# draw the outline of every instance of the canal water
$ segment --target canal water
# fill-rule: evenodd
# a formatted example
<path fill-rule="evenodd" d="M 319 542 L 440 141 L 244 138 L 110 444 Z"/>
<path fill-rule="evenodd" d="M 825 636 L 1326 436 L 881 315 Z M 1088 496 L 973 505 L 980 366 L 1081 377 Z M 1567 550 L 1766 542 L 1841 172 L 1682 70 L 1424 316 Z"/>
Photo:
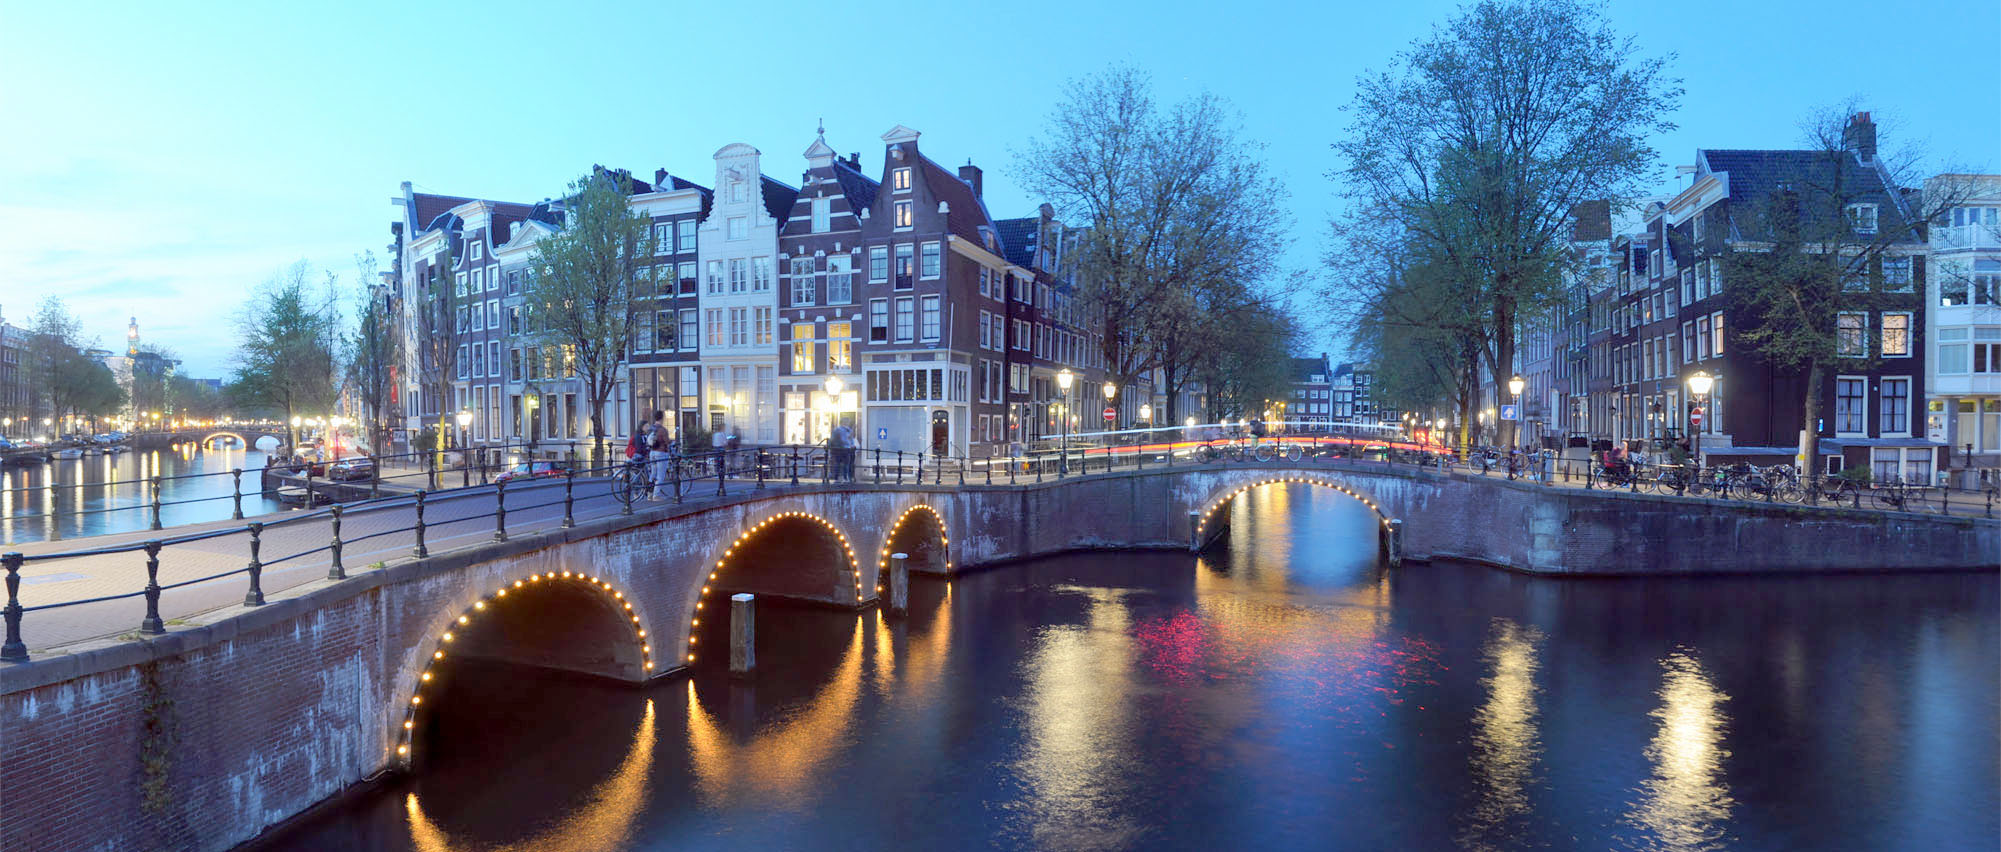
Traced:
<path fill-rule="evenodd" d="M 233 489 L 231 469 L 243 469 L 244 515 L 276 511 L 283 506 L 259 495 L 261 471 L 267 454 L 254 448 L 222 447 L 199 448 L 189 443 L 168 449 L 139 450 L 30 464 L 0 466 L 0 545 L 122 532 L 151 527 L 151 478 L 161 476 L 162 524 L 167 526 L 231 518 Z"/>
<path fill-rule="evenodd" d="M 642 691 L 499 665 L 461 670 L 439 696 L 425 770 L 324 811 L 268 844 L 285 850 L 1078 849 L 1995 849 L 2000 830 L 2001 581 L 1992 575 L 1558 581 L 1451 563 L 1379 568 L 1371 517 L 1346 496 L 1303 486 L 1270 486 L 1236 502 L 1229 543 L 1203 559 L 1170 553 L 1086 554 L 1040 560 L 942 582 L 913 581 L 911 619 L 763 607 L 758 617 L 760 676 L 743 684 L 712 668 Z"/>

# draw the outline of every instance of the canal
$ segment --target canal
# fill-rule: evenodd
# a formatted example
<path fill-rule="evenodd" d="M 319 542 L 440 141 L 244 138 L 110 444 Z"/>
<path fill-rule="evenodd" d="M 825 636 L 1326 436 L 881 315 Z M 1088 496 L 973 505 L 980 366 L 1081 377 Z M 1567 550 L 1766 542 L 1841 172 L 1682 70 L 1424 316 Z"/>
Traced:
<path fill-rule="evenodd" d="M 259 449 L 227 446 L 200 448 L 189 442 L 167 449 L 141 450 L 0 467 L 0 545 L 123 532 L 151 527 L 151 478 L 161 477 L 161 522 L 165 526 L 231 518 L 234 489 L 231 469 L 243 469 L 243 513 L 249 516 L 283 509 L 276 500 L 267 500 L 259 494 L 259 476 L 267 455 Z"/>
<path fill-rule="evenodd" d="M 1469 565 L 1416 564 L 1389 573 L 1377 565 L 1372 517 L 1343 495 L 1303 485 L 1257 488 L 1233 506 L 1231 540 L 1209 554 L 1093 553 L 1045 559 L 944 581 L 914 581 L 910 619 L 764 606 L 758 615 L 760 674 L 747 684 L 711 667 L 642 691 L 515 667 L 463 663 L 438 696 L 423 770 L 335 804 L 270 839 L 269 848 L 324 850 L 640 850 L 765 848 L 1280 849 L 1993 849 L 2000 834 L 2001 580 L 1992 575 L 1580 580 L 1532 578 Z"/>

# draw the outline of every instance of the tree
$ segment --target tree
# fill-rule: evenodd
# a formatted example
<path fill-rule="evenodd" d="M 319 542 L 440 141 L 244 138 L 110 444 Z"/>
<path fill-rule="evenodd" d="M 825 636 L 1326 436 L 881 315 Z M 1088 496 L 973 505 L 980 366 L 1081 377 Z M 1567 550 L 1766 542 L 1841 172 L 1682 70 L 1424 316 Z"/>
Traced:
<path fill-rule="evenodd" d="M 627 206 L 632 184 L 626 175 L 597 168 L 571 185 L 565 208 L 564 229 L 538 243 L 538 257 L 523 297 L 524 319 L 532 336 L 540 342 L 545 357 L 564 374 L 580 377 L 590 408 L 596 460 L 605 458 L 605 404 L 616 384 L 636 327 L 630 292 L 642 259 L 653 254 L 650 219 Z"/>
<path fill-rule="evenodd" d="M 1915 318 L 1924 293 L 1922 257 L 1930 225 L 1940 223 L 1951 209 L 1967 201 L 1975 188 L 1970 181 L 1941 178 L 1920 194 L 1920 156 L 1912 150 L 1891 156 L 1878 150 L 1874 123 L 1851 102 L 1815 112 L 1803 124 L 1806 150 L 1780 153 L 1771 191 L 1732 211 L 1741 238 L 1718 241 L 1736 342 L 1780 370 L 1799 373 L 1804 379 L 1799 456 L 1802 464 L 1812 460 L 1828 366 L 1839 363 L 1848 369 L 1868 369 L 1882 353 L 1871 345 L 1872 331 L 1859 317 L 1878 316 L 1885 308 L 1909 308 Z M 1842 328 L 1843 311 L 1860 311 L 1852 328 Z M 1904 329 L 1904 346 L 1916 346 L 1916 329 Z M 1709 247 L 1693 246 L 1698 258 Z"/>
<path fill-rule="evenodd" d="M 317 292 L 307 281 L 311 269 L 302 261 L 261 285 L 244 307 L 237 322 L 240 337 L 235 380 L 247 401 L 278 410 L 287 424 L 290 445 L 296 447 L 298 435 L 290 421 L 303 413 L 327 413 L 338 396 L 337 357 L 340 327 L 334 303 L 334 279 L 330 277 L 324 292 Z"/>
<path fill-rule="evenodd" d="M 1242 138 L 1222 100 L 1210 95 L 1193 96 L 1165 110 L 1155 106 L 1150 78 L 1133 68 L 1121 66 L 1069 83 L 1066 98 L 1053 110 L 1044 136 L 1030 141 L 1017 166 L 1027 188 L 1048 198 L 1066 218 L 1085 223 L 1073 273 L 1083 314 L 1098 323 L 1102 360 L 1114 381 L 1126 387 L 1157 366 L 1168 370 L 1169 420 L 1175 418 L 1179 384 L 1193 368 L 1190 341 L 1198 324 L 1220 320 L 1239 305 L 1241 293 L 1272 275 L 1283 246 L 1285 189 L 1264 170 L 1261 146 Z"/>
<path fill-rule="evenodd" d="M 80 376 L 78 372 L 81 324 L 59 297 L 49 296 L 39 303 L 32 319 L 23 371 L 25 381 L 31 390 L 30 420 L 52 420 L 63 415 L 72 407 Z"/>
<path fill-rule="evenodd" d="M 1359 80 L 1348 138 L 1333 146 L 1346 163 L 1335 175 L 1358 206 L 1352 217 L 1380 217 L 1397 228 L 1398 239 L 1422 244 L 1421 259 L 1451 284 L 1451 298 L 1476 307 L 1479 316 L 1478 355 L 1493 377 L 1513 372 L 1518 324 L 1560 299 L 1571 210 L 1592 199 L 1633 197 L 1654 167 L 1648 136 L 1674 127 L 1667 118 L 1680 98 L 1679 81 L 1664 75 L 1665 60 L 1640 58 L 1636 40 L 1615 34 L 1598 9 L 1580 0 L 1483 0 L 1398 56 L 1395 69 Z"/>
<path fill-rule="evenodd" d="M 1214 352 L 1195 368 L 1209 392 L 1210 419 L 1260 417 L 1269 403 L 1288 398 L 1293 379 L 1290 373 L 1290 357 L 1299 336 L 1298 324 L 1286 311 L 1271 309 L 1241 311 L 1228 316 L 1222 331 L 1241 344 Z"/>
<path fill-rule="evenodd" d="M 455 434 L 451 421 L 454 376 L 458 375 L 458 341 L 466 324 L 464 282 L 454 277 L 453 271 L 457 264 L 455 245 L 449 232 L 444 238 L 436 263 L 429 266 L 426 278 L 416 284 L 420 302 L 417 314 L 416 345 L 419 351 L 421 392 L 434 400 L 438 422 L 435 430 L 429 430 L 429 445 L 436 453 L 441 466 L 447 436 Z"/>
<path fill-rule="evenodd" d="M 378 284 L 377 264 L 371 251 L 356 257 L 360 292 L 354 311 L 355 327 L 345 341 L 347 383 L 361 403 L 370 448 L 379 454 L 385 450 L 397 378 L 397 367 L 401 359 L 401 338 L 396 329 L 396 312 L 389 289 Z"/>

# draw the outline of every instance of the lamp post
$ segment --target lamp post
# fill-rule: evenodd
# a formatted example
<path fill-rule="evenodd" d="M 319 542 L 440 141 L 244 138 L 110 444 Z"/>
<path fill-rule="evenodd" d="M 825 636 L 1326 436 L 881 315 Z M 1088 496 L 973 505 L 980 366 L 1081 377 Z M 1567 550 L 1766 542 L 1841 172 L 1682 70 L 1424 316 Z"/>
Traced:
<path fill-rule="evenodd" d="M 1139 408 L 1139 415 L 1140 421 L 1148 426 L 1151 426 L 1152 406 L 1148 403 L 1142 403 Z"/>
<path fill-rule="evenodd" d="M 1713 387 L 1715 379 L 1705 371 L 1698 371 L 1688 377 L 1687 384 L 1690 391 L 1696 398 L 1696 406 L 1692 413 L 1690 426 L 1691 454 L 1698 470 L 1701 466 L 1700 443 L 1700 430 L 1702 410 Z"/>
<path fill-rule="evenodd" d="M 1117 393 L 1117 388 L 1116 384 L 1108 380 L 1102 385 L 1102 391 L 1108 408 L 1111 407 Z M 1116 411 L 1115 417 L 1107 422 L 1114 429 L 1117 429 Z"/>
<path fill-rule="evenodd" d="M 1512 448 L 1519 444 L 1519 432 L 1522 413 L 1520 408 L 1519 401 L 1526 384 L 1525 380 L 1520 375 L 1514 375 L 1508 383 L 1511 399 L 1517 406 L 1516 416 L 1509 427 L 1510 437 L 1508 445 Z"/>
<path fill-rule="evenodd" d="M 1062 432 L 1061 455 L 1059 462 L 1059 470 L 1067 473 L 1067 447 L 1069 426 L 1067 411 L 1068 394 L 1075 380 L 1075 375 L 1066 367 L 1059 371 L 1056 377 L 1057 384 L 1064 397 L 1064 413 L 1060 415 L 1062 419 Z"/>
<path fill-rule="evenodd" d="M 829 437 L 838 426 L 837 418 L 841 409 L 840 400 L 845 388 L 845 381 L 839 375 L 830 375 L 825 381 L 823 386 L 827 396 L 827 405 L 828 417 L 827 432 Z"/>

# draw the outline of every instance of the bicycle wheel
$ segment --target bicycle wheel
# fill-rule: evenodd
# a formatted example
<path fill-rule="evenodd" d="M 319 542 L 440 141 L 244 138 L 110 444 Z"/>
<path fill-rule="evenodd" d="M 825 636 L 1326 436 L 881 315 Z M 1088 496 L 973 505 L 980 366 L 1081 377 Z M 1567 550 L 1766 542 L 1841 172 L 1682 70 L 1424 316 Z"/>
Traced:
<path fill-rule="evenodd" d="M 1269 445 L 1260 445 L 1254 448 L 1253 453 L 1255 459 L 1260 462 L 1268 462 L 1273 460 L 1274 456 L 1274 448 Z"/>
<path fill-rule="evenodd" d="M 1237 462 L 1243 461 L 1245 456 L 1244 449 L 1241 445 L 1230 445 L 1225 452 L 1228 461 Z"/>
<path fill-rule="evenodd" d="M 1200 449 L 1199 454 L 1201 462 L 1212 463 L 1217 461 L 1221 458 L 1221 454 L 1214 446 L 1205 444 Z"/>
<path fill-rule="evenodd" d="M 615 498 L 621 502 L 629 504 L 633 502 L 636 491 L 635 474 L 634 467 L 627 466 L 619 469 L 613 476 L 612 491 Z"/>
<path fill-rule="evenodd" d="M 1805 498 L 1805 492 L 1796 483 L 1786 480 L 1781 480 L 1774 488 L 1774 499 L 1791 504 L 1801 504 Z"/>

